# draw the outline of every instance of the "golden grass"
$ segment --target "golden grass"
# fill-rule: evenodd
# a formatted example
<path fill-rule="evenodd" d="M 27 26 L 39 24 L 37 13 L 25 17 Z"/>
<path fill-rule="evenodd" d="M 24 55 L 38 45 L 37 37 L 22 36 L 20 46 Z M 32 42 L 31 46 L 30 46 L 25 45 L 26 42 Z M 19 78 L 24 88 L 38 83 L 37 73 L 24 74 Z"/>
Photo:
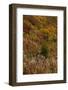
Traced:
<path fill-rule="evenodd" d="M 57 73 L 57 60 L 55 58 L 47 59 L 42 59 L 42 61 L 39 57 L 37 60 L 33 59 L 32 60 L 28 60 L 28 58 L 26 58 L 25 62 L 24 60 L 23 69 L 24 67 L 23 71 L 24 69 L 23 74 L 36 74 L 49 73 Z"/>

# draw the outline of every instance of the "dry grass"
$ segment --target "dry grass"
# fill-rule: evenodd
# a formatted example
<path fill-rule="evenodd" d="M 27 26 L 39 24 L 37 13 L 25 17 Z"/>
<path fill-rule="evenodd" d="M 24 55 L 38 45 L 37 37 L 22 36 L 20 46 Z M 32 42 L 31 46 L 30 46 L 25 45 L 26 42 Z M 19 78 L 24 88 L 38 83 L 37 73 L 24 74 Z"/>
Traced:
<path fill-rule="evenodd" d="M 43 59 L 39 58 L 35 59 L 33 58 L 32 60 L 28 60 L 28 58 L 26 58 L 26 61 L 25 59 L 23 66 L 24 64 L 23 69 L 24 67 L 23 71 L 24 69 L 23 74 L 38 74 L 42 73 L 40 74 L 45 73 L 57 73 L 57 60 L 54 58 L 49 59 L 47 58 L 48 59 L 42 58 Z"/>

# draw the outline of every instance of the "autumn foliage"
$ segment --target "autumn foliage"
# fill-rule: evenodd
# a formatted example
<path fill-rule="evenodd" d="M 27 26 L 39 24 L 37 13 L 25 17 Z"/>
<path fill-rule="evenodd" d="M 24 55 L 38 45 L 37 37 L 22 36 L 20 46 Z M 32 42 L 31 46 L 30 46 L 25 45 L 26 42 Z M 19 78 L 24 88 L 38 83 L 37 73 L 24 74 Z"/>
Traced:
<path fill-rule="evenodd" d="M 49 73 L 56 73 L 57 71 L 57 17 L 55 16 L 38 16 L 24 15 L 23 18 L 23 48 L 24 52 L 23 59 L 23 74 L 34 74 Z"/>

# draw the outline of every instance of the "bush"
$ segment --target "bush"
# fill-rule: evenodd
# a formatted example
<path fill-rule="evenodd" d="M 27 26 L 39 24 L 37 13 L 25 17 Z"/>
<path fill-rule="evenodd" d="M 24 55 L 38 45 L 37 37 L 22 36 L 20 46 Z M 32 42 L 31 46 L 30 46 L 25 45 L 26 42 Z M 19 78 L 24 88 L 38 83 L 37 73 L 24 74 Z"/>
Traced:
<path fill-rule="evenodd" d="M 49 50 L 46 44 L 43 44 L 41 48 L 41 53 L 46 59 L 48 57 L 49 51 Z"/>

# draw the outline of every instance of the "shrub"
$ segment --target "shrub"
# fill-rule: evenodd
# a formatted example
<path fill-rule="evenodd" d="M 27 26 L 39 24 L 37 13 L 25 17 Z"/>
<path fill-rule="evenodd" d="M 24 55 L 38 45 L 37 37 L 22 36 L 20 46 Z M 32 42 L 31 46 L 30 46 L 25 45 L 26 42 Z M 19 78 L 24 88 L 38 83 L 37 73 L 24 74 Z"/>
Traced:
<path fill-rule="evenodd" d="M 48 57 L 49 51 L 48 46 L 44 43 L 41 48 L 41 53 L 46 59 Z"/>

